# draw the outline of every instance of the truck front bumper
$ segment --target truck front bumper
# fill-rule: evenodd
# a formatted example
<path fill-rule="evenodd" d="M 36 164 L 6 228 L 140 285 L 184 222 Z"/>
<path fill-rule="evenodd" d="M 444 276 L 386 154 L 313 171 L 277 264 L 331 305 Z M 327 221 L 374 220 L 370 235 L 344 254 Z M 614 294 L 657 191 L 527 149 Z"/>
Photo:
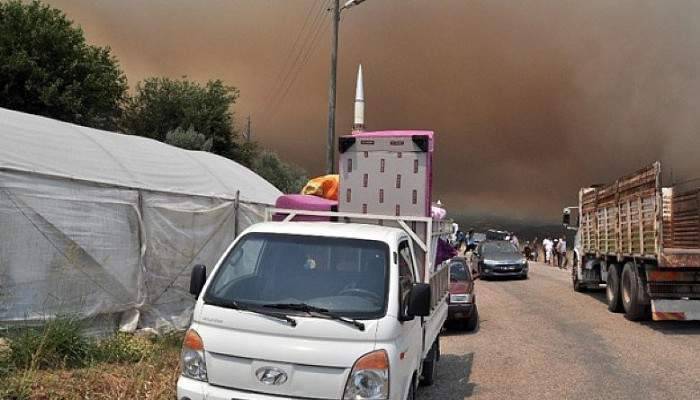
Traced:
<path fill-rule="evenodd" d="M 671 320 L 687 321 L 694 320 L 700 320 L 700 300 L 672 300 L 660 299 L 660 300 L 651 300 L 652 312 L 652 317 L 654 321 Z"/>
<path fill-rule="evenodd" d="M 211 385 L 207 383 L 180 376 L 177 383 L 177 400 L 297 400 L 297 398 L 274 396 L 260 394 L 248 392 L 244 392 Z"/>

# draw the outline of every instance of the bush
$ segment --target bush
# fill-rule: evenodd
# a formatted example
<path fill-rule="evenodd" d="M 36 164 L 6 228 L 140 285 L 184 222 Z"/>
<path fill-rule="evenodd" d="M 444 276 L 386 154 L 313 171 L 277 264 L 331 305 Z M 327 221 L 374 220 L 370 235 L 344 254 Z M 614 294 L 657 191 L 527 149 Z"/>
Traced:
<path fill-rule="evenodd" d="M 82 327 L 78 320 L 71 318 L 58 318 L 47 321 L 41 328 L 28 328 L 18 331 L 14 336 L 10 337 L 10 362 L 15 368 L 32 370 L 40 368 L 79 367 L 86 365 L 93 347 L 92 343 L 81 335 Z"/>
<path fill-rule="evenodd" d="M 122 332 L 118 332 L 117 334 L 109 338 L 103 340 L 97 343 L 95 352 L 93 358 L 94 361 L 112 363 L 138 362 L 147 357 L 152 350 L 154 346 L 152 342 L 145 338 Z"/>
<path fill-rule="evenodd" d="M 302 169 L 294 165 L 283 162 L 276 153 L 269 151 L 264 151 L 254 163 L 253 170 L 284 193 L 299 193 L 307 181 L 306 172 Z"/>
<path fill-rule="evenodd" d="M 167 133 L 165 143 L 188 150 L 205 151 L 210 151 L 213 144 L 213 138 L 206 139 L 208 138 L 204 135 L 196 132 L 191 125 L 189 129 L 185 130 L 179 127 Z"/>

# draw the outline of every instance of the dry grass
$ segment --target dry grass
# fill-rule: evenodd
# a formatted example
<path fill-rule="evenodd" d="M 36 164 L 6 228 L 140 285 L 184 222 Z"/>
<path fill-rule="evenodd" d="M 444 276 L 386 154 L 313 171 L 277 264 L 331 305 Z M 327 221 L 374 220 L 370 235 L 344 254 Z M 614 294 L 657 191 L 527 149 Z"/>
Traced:
<path fill-rule="evenodd" d="M 102 363 L 86 368 L 74 369 L 42 370 L 11 376 L 8 384 L 19 388 L 24 387 L 19 398 L 35 400 L 54 399 L 76 400 L 83 399 L 175 399 L 175 386 L 178 375 L 179 351 L 163 352 L 161 360 L 145 360 L 131 364 L 116 364 Z"/>
<path fill-rule="evenodd" d="M 29 359 L 25 354 L 0 352 L 0 399 L 24 400 L 55 399 L 75 400 L 84 399 L 175 399 L 175 382 L 179 374 L 179 359 L 181 335 L 174 334 L 150 339 L 124 334 L 119 334 L 107 340 L 86 345 L 87 350 L 79 362 L 55 364 L 54 360 L 60 359 L 55 346 L 51 351 L 47 345 L 55 340 L 57 329 L 43 329 L 42 334 L 31 333 L 9 339 L 10 347 L 20 341 L 23 347 L 36 345 Z"/>

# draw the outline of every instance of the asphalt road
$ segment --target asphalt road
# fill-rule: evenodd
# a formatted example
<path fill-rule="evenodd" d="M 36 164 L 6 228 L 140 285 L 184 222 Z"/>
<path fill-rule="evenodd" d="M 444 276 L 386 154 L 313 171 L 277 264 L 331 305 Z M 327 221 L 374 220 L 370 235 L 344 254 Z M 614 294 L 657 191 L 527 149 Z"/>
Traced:
<path fill-rule="evenodd" d="M 700 322 L 655 322 L 635 323 L 626 320 L 623 315 L 608 312 L 603 292 L 579 294 L 571 290 L 569 273 L 534 262 L 528 280 L 477 281 L 477 299 L 481 320 L 479 331 L 469 334 L 449 329 L 441 339 L 442 355 L 435 384 L 417 391 L 420 400 L 511 399 L 700 399 Z"/>

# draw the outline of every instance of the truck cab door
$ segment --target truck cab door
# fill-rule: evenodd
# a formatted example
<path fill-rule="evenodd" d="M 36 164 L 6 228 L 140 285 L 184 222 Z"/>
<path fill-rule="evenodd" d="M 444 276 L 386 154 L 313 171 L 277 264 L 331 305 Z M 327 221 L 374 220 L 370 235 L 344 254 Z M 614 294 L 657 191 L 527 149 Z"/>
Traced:
<path fill-rule="evenodd" d="M 420 364 L 423 348 L 423 338 L 421 320 L 420 318 L 407 318 L 408 303 L 412 287 L 416 283 L 421 281 L 417 279 L 417 272 L 411 244 L 408 240 L 400 241 L 398 253 L 399 286 L 399 317 L 401 320 L 401 334 L 397 343 L 400 356 L 400 360 L 398 366 L 399 372 L 397 376 L 409 381 L 400 382 L 400 387 L 407 388 L 414 371 Z"/>

